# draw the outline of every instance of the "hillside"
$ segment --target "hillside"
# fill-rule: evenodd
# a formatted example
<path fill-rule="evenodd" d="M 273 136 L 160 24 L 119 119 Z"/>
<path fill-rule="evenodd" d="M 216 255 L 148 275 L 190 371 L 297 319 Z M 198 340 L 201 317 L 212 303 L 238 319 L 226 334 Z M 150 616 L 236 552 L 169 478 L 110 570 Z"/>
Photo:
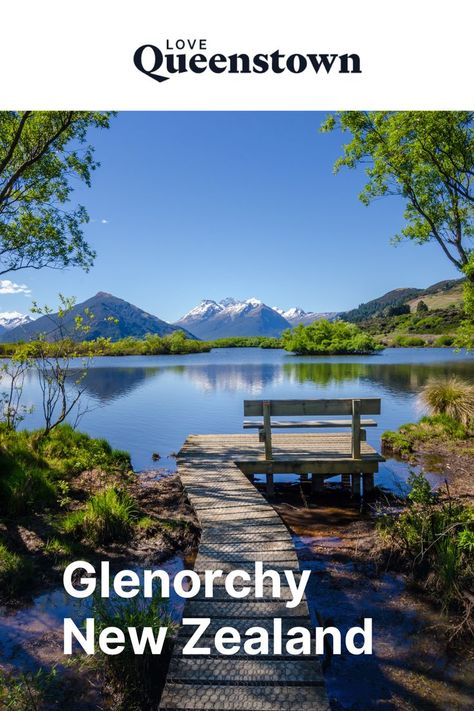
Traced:
<path fill-rule="evenodd" d="M 412 287 L 392 290 L 375 299 L 361 304 L 355 309 L 339 314 L 341 319 L 356 323 L 365 321 L 370 318 L 382 316 L 387 308 L 408 304 L 413 311 L 421 299 L 424 301 L 429 309 L 441 309 L 453 305 L 460 305 L 462 301 L 462 287 L 463 279 L 456 280 L 446 280 L 432 285 L 424 289 Z"/>
<path fill-rule="evenodd" d="M 416 309 L 421 299 L 427 306 L 429 310 L 440 309 L 444 309 L 454 305 L 460 305 L 463 300 L 463 285 L 461 280 L 455 282 L 449 281 L 440 283 L 426 290 L 422 295 L 418 295 L 417 297 L 407 302 L 413 312 Z M 433 289 L 437 286 L 436 290 Z"/>
<path fill-rule="evenodd" d="M 74 337 L 74 326 L 76 317 L 84 314 L 86 308 L 94 315 L 89 332 L 80 336 L 80 340 L 94 340 L 100 337 L 110 338 L 113 342 L 127 337 L 142 338 L 148 333 L 162 336 L 170 334 L 178 330 L 186 330 L 169 324 L 155 316 L 146 312 L 126 301 L 105 292 L 100 292 L 91 298 L 75 306 L 61 322 L 56 314 L 41 317 L 0 334 L 0 341 L 7 343 L 36 340 L 41 334 L 49 341 L 56 340 L 60 334 L 59 326 L 60 322 L 67 335 Z M 188 337 L 195 338 L 192 334 L 186 332 Z"/>

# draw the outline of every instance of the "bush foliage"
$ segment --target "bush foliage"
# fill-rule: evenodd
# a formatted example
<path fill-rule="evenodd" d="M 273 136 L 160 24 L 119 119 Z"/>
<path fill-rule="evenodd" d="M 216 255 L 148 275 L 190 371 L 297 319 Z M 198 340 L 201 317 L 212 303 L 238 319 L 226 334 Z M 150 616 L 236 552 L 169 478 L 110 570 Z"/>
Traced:
<path fill-rule="evenodd" d="M 285 350 L 299 354 L 306 355 L 333 354 L 358 354 L 373 353 L 382 348 L 371 335 L 363 332 L 354 324 L 338 321 L 331 322 L 326 320 L 319 320 L 307 326 L 299 325 L 293 329 L 284 331 L 282 335 L 282 343 Z"/>
<path fill-rule="evenodd" d="M 445 609 L 453 607 L 461 611 L 460 624 L 453 628 L 453 634 L 467 630 L 472 633 L 474 629 L 472 614 L 473 603 L 468 593 L 474 581 L 474 510 L 470 505 L 452 500 L 449 496 L 444 498 L 433 492 L 429 483 L 423 474 L 412 474 L 409 480 L 411 487 L 406 508 L 399 515 L 385 514 L 379 520 L 378 525 L 382 535 L 388 541 L 393 553 L 409 563 L 414 578 L 435 598 L 441 601 Z"/>
<path fill-rule="evenodd" d="M 421 401 L 429 410 L 432 414 L 439 415 L 445 415 L 451 418 L 465 427 L 469 427 L 474 419 L 474 386 L 454 376 L 445 380 L 435 380 L 427 384 L 422 390 L 420 396 Z"/>

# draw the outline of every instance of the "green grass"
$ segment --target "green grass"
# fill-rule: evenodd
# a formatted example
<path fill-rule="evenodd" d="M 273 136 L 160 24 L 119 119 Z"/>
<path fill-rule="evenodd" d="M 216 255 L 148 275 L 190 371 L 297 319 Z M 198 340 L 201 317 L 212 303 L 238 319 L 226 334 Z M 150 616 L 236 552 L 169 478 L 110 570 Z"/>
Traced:
<path fill-rule="evenodd" d="M 73 476 L 87 470 L 97 469 L 108 472 L 116 471 L 125 472 L 131 469 L 130 456 L 125 452 L 112 449 L 105 439 L 94 439 L 83 433 L 76 431 L 68 425 L 63 425 L 56 428 L 45 438 L 40 438 L 38 431 L 16 431 L 0 427 L 0 470 L 3 474 L 0 478 L 0 515 L 15 516 L 43 510 L 49 507 L 58 506 L 62 501 L 67 483 Z"/>
<path fill-rule="evenodd" d="M 99 653 L 99 659 L 104 667 L 105 675 L 119 697 L 117 711 L 157 711 L 167 671 L 167 662 L 174 634 L 177 628 L 169 616 L 167 608 L 160 595 L 156 594 L 151 600 L 136 597 L 126 601 L 120 601 L 95 597 L 93 611 L 96 625 L 95 629 L 97 638 L 103 629 L 113 626 L 126 631 L 128 627 L 136 627 L 139 638 L 144 627 L 151 627 L 156 635 L 159 627 L 169 627 L 161 655 L 151 654 L 148 644 L 143 655 L 135 655 L 129 637 L 125 635 L 125 649 L 121 654 L 112 656 Z"/>
<path fill-rule="evenodd" d="M 444 380 L 434 380 L 428 383 L 422 390 L 420 396 L 421 401 L 430 411 L 434 415 L 445 415 L 449 417 L 467 428 L 470 426 L 474 419 L 474 386 L 454 376 Z"/>
<path fill-rule="evenodd" d="M 17 593 L 22 591 L 22 588 L 27 586 L 33 575 L 33 567 L 30 561 L 18 554 L 9 550 L 5 543 L 0 542 L 0 590 L 6 598 L 13 596 Z"/>
<path fill-rule="evenodd" d="M 443 414 L 438 415 L 422 417 L 418 423 L 408 423 L 403 425 L 396 431 L 385 431 L 382 435 L 382 441 L 384 448 L 390 450 L 403 456 L 412 453 L 418 444 L 432 440 L 447 440 L 452 441 L 468 439 L 469 433 L 465 426 L 449 416 Z"/>
<path fill-rule="evenodd" d="M 12 673 L 6 673 L 0 670 L 0 710 L 5 711 L 49 711 L 53 709 L 66 709 L 72 702 L 76 701 L 76 690 L 59 675 L 57 670 L 54 666 L 51 670 L 40 668 L 36 672 Z"/>
<path fill-rule="evenodd" d="M 427 345 L 426 340 L 418 336 L 399 335 L 395 337 L 394 344 L 400 347 L 423 347 Z"/>
<path fill-rule="evenodd" d="M 134 529 L 140 518 L 139 508 L 134 498 L 126 492 L 113 487 L 109 487 L 92 496 L 83 508 L 73 511 L 65 515 L 61 524 L 63 532 L 95 545 L 103 544 L 112 541 L 126 541 L 132 536 Z"/>

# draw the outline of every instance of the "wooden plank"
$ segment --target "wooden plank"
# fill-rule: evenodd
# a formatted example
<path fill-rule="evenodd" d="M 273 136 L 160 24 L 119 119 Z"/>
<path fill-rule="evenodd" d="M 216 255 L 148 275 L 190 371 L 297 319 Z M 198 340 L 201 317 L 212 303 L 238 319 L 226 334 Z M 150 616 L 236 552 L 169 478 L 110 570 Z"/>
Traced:
<path fill-rule="evenodd" d="M 337 399 L 293 400 L 270 400 L 272 416 L 291 415 L 303 416 L 340 415 L 352 415 L 352 399 L 342 398 Z M 381 408 L 381 400 L 378 398 L 361 398 L 361 414 L 380 414 Z M 263 400 L 244 400 L 244 416 L 263 416 Z"/>
<path fill-rule="evenodd" d="M 271 424 L 272 429 L 281 428 L 289 429 L 296 428 L 335 428 L 352 427 L 352 420 L 301 420 L 297 421 L 272 421 Z M 261 429 L 264 425 L 262 421 L 253 421 L 247 420 L 243 422 L 243 429 Z M 376 427 L 378 423 L 371 419 L 361 420 L 361 427 Z"/>
<path fill-rule="evenodd" d="M 361 404 L 360 400 L 352 400 L 352 440 L 351 444 L 352 454 L 353 459 L 360 459 L 361 453 Z"/>
<path fill-rule="evenodd" d="M 271 406 L 269 401 L 263 401 L 263 429 L 265 448 L 265 459 L 272 459 L 272 450 L 271 427 Z"/>
<path fill-rule="evenodd" d="M 330 711 L 319 657 L 290 657 L 284 650 L 275 656 L 248 657 L 241 651 L 231 659 L 224 659 L 213 651 L 211 635 L 223 626 L 230 626 L 244 633 L 249 626 L 258 625 L 272 634 L 274 617 L 281 617 L 283 633 L 286 638 L 293 626 L 310 628 L 311 623 L 305 598 L 296 609 L 285 607 L 291 593 L 284 580 L 283 571 L 292 570 L 298 583 L 301 576 L 298 559 L 288 531 L 275 511 L 247 480 L 234 461 L 235 452 L 241 451 L 242 440 L 223 435 L 218 437 L 194 436 L 185 442 L 178 461 L 178 470 L 191 503 L 195 508 L 202 527 L 201 543 L 193 570 L 202 578 L 206 569 L 220 569 L 226 574 L 237 567 L 252 573 L 258 560 L 282 574 L 281 600 L 272 598 L 270 586 L 265 586 L 262 598 L 255 598 L 255 586 L 250 586 L 250 596 L 242 600 L 232 599 L 226 594 L 223 577 L 217 580 L 214 599 L 206 599 L 201 588 L 199 597 L 186 603 L 184 616 L 211 617 L 211 625 L 201 642 L 211 648 L 211 655 L 200 655 L 190 658 L 183 655 L 183 645 L 195 628 L 181 627 L 174 647 L 160 706 L 161 711 L 181 711 L 185 709 L 241 711 L 285 711 L 292 706 L 303 711 Z M 244 435 L 249 451 L 264 454 L 255 437 Z"/>
<path fill-rule="evenodd" d="M 328 476 L 333 476 L 341 474 L 364 473 L 374 473 L 378 471 L 379 459 L 368 460 L 368 459 L 353 460 L 349 458 L 332 458 L 334 459 L 314 460 L 294 460 L 290 461 L 280 460 L 267 461 L 261 460 L 236 462 L 240 469 L 246 474 L 300 474 L 305 473 L 320 474 L 324 474 Z"/>

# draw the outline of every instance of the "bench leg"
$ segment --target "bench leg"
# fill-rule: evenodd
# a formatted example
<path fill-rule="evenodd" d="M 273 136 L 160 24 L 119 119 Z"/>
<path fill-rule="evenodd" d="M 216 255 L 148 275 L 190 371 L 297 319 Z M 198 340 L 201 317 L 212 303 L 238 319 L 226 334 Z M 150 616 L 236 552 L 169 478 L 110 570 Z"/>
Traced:
<path fill-rule="evenodd" d="M 273 497 L 274 495 L 274 482 L 273 473 L 267 473 L 266 476 L 266 488 L 267 496 L 269 497 Z"/>
<path fill-rule="evenodd" d="M 313 495 L 317 493 L 321 493 L 324 489 L 324 477 L 320 475 L 313 473 L 311 476 L 311 492 Z"/>
<path fill-rule="evenodd" d="M 363 476 L 363 494 L 364 496 L 374 490 L 374 474 L 372 473 L 364 473 Z"/>
<path fill-rule="evenodd" d="M 351 475 L 349 474 L 342 474 L 341 477 L 342 485 L 343 489 L 350 489 L 351 487 Z"/>
<path fill-rule="evenodd" d="M 355 496 L 360 496 L 361 474 L 359 473 L 355 473 L 353 474 L 352 475 L 352 495 Z"/>

